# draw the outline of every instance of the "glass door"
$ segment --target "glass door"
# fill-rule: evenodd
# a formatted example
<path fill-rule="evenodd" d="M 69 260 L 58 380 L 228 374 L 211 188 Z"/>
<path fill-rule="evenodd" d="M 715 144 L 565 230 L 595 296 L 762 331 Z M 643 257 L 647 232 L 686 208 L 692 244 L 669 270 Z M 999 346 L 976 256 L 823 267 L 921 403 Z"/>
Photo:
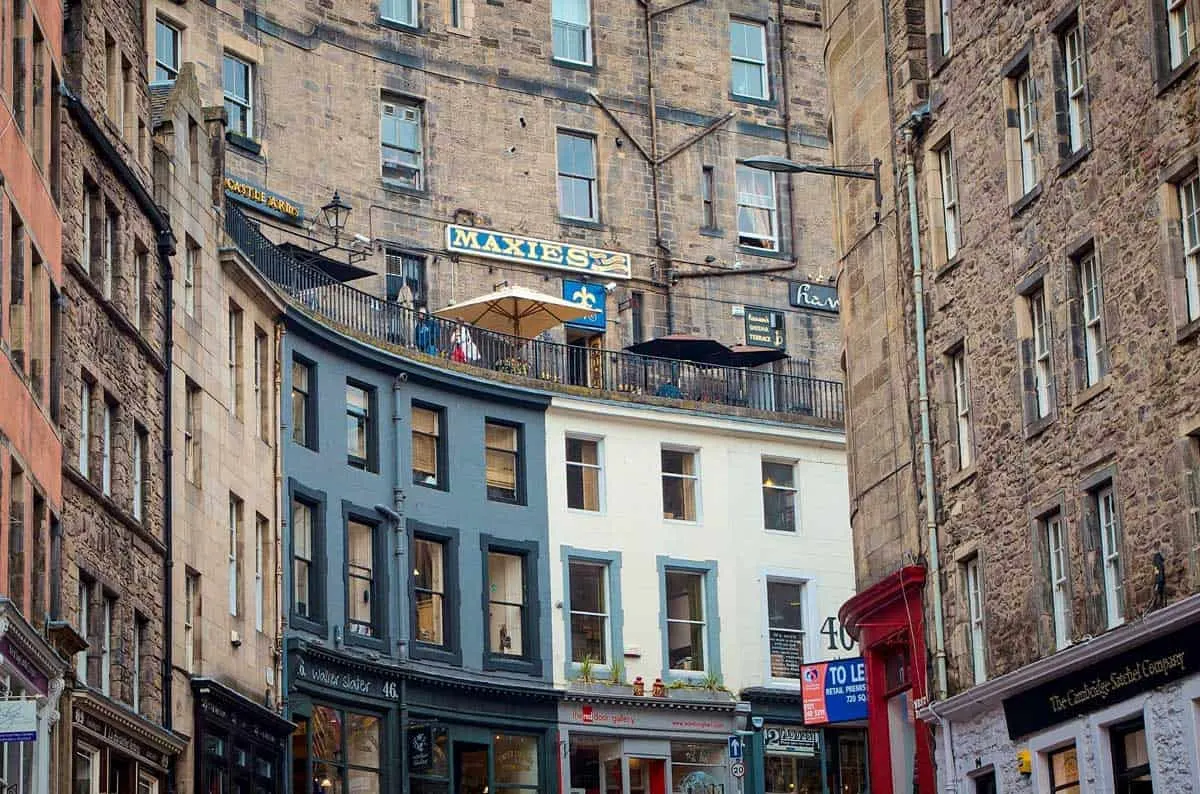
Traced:
<path fill-rule="evenodd" d="M 663 758 L 628 757 L 629 781 L 629 794 L 666 794 L 666 762 Z"/>
<path fill-rule="evenodd" d="M 488 766 L 489 747 L 485 744 L 455 742 L 453 754 L 453 785 L 455 794 L 489 794 Z"/>

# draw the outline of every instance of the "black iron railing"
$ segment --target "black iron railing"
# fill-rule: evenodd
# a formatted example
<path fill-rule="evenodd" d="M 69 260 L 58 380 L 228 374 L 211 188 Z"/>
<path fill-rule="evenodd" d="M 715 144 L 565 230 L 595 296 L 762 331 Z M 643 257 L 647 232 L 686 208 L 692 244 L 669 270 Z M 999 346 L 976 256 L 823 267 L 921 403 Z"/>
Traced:
<path fill-rule="evenodd" d="M 549 384 L 558 384 L 618 394 L 645 395 L 742 407 L 768 412 L 803 415 L 838 425 L 844 423 L 842 383 L 810 377 L 752 369 L 707 365 L 506 335 L 444 319 L 385 300 L 346 285 L 311 265 L 300 263 L 273 244 L 237 206 L 227 204 L 225 225 L 228 236 L 266 278 L 310 312 L 359 335 L 433 356 Z"/>

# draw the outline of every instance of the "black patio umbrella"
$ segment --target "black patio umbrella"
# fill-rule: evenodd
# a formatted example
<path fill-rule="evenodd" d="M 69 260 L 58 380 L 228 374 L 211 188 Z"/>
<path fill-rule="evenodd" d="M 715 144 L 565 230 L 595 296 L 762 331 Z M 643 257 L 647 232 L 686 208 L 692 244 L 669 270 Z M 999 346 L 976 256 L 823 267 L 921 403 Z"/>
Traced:
<path fill-rule="evenodd" d="M 730 346 L 728 354 L 718 354 L 709 359 L 707 363 L 715 365 L 733 367 L 753 367 L 789 358 L 789 355 L 785 351 L 773 348 L 742 344 Z"/>
<path fill-rule="evenodd" d="M 714 356 L 727 355 L 731 352 L 729 348 L 714 339 L 685 334 L 674 334 L 638 343 L 624 348 L 628 352 L 648 356 L 701 363 L 709 363 Z"/>

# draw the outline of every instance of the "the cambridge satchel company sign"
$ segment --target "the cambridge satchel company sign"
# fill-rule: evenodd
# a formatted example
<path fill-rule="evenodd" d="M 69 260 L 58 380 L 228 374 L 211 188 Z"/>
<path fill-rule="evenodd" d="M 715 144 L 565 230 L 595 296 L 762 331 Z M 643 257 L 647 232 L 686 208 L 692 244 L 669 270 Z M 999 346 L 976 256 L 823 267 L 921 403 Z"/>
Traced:
<path fill-rule="evenodd" d="M 1006 699 L 1003 703 L 1010 738 L 1016 739 L 1161 686 L 1200 670 L 1200 646 L 1195 637 L 1197 626 L 1191 626 L 1149 640 L 1140 646 L 1106 658 L 1082 669 L 1069 672 L 1058 678 Z"/>
<path fill-rule="evenodd" d="M 627 279 L 631 277 L 631 260 L 629 254 L 509 234 L 479 228 L 447 225 L 447 247 L 449 251 L 531 265 L 567 270 L 594 275 L 598 277 Z"/>

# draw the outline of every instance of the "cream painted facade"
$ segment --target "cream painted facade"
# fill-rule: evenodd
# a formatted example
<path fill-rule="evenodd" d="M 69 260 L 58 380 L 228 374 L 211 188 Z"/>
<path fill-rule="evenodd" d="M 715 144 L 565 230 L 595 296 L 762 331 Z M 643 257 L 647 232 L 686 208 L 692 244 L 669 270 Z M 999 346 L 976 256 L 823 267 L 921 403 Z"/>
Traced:
<path fill-rule="evenodd" d="M 555 555 L 551 565 L 554 677 L 561 684 L 578 678 L 579 666 L 569 663 L 567 558 L 609 559 L 609 642 L 619 635 L 620 646 L 609 653 L 623 664 L 626 682 L 642 676 L 649 696 L 655 678 L 702 680 L 703 674 L 669 672 L 664 646 L 663 568 L 715 563 L 715 615 L 705 614 L 707 635 L 715 641 L 704 671 L 718 674 L 722 684 L 735 695 L 747 687 L 799 688 L 799 683 L 770 677 L 766 583 L 773 580 L 803 582 L 804 661 L 856 655 L 856 649 L 831 649 L 821 627 L 854 592 L 854 568 L 850 538 L 844 433 L 837 431 L 737 417 L 704 415 L 676 410 L 556 397 L 546 415 L 550 542 Z M 664 519 L 661 452 L 664 448 L 694 452 L 698 476 L 695 522 Z M 566 441 L 569 437 L 598 441 L 600 478 L 599 511 L 568 508 Z M 762 460 L 794 463 L 796 528 L 795 532 L 765 530 Z M 600 681 L 609 679 L 609 668 L 597 666 L 592 674 Z"/>

